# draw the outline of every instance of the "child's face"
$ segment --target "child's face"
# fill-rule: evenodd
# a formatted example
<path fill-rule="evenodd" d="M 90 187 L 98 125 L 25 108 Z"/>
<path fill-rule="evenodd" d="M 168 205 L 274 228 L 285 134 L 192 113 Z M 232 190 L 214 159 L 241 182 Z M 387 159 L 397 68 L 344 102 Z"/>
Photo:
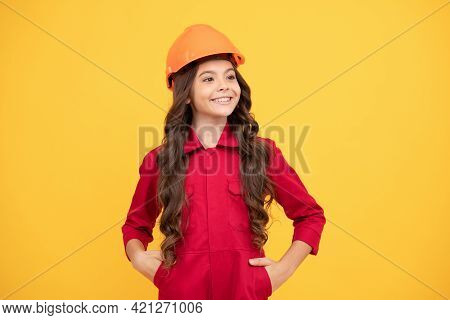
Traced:
<path fill-rule="evenodd" d="M 239 101 L 241 90 L 239 85 L 231 62 L 227 60 L 211 60 L 200 64 L 191 89 L 190 98 L 194 108 L 194 113 L 201 113 L 208 116 L 219 117 L 227 116 L 231 114 Z M 212 100 L 219 97 L 231 97 L 222 101 Z"/>

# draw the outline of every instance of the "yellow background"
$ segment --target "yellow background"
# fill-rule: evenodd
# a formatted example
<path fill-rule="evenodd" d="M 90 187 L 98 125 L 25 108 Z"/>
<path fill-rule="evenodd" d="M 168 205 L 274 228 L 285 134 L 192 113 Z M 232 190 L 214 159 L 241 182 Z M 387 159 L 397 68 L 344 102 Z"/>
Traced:
<path fill-rule="evenodd" d="M 450 8 L 444 0 L 410 1 L 278 1 L 265 4 L 239 1 L 216 2 L 206 1 L 38 1 L 0 0 L 0 144 L 1 250 L 2 254 L 0 290 L 2 299 L 155 299 L 158 291 L 150 281 L 134 270 L 125 256 L 120 228 L 127 213 L 138 177 L 138 167 L 143 155 L 140 148 L 139 127 L 156 127 L 161 135 L 165 113 L 171 101 L 171 94 L 164 84 L 165 55 L 173 40 L 191 23 L 208 23 L 228 35 L 247 58 L 240 70 L 252 88 L 253 112 L 261 126 L 285 126 L 310 127 L 302 152 L 310 170 L 306 173 L 299 162 L 292 163 L 310 192 L 324 209 L 327 219 L 318 256 L 309 256 L 290 279 L 272 295 L 271 299 L 443 299 L 450 296 L 449 257 L 450 204 L 449 141 Z M 272 211 L 278 220 L 271 228 L 266 254 L 275 261 L 290 247 L 292 224 L 277 206 Z M 294 152 L 288 142 L 274 138 L 287 157 Z M 157 249 L 162 239 L 158 229 L 149 249 Z M 156 145 L 145 140 L 147 149 Z"/>

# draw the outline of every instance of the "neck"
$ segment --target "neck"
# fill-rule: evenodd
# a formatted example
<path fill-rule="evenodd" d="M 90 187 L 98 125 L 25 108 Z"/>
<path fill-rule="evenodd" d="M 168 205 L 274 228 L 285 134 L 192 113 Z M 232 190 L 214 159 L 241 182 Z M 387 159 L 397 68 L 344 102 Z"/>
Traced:
<path fill-rule="evenodd" d="M 197 117 L 199 116 L 193 118 L 192 123 L 192 127 L 200 141 L 205 148 L 212 148 L 216 146 L 225 126 L 227 122 L 227 117 L 214 118 L 204 117 Z"/>

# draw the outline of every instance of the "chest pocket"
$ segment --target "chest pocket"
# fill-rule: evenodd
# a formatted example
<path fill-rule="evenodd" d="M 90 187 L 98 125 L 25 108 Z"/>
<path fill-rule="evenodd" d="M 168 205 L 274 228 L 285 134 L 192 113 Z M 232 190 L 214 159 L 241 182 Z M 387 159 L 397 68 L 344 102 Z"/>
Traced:
<path fill-rule="evenodd" d="M 228 218 L 229 224 L 232 229 L 240 231 L 250 231 L 249 215 L 249 211 L 247 206 L 244 200 L 244 196 L 241 187 L 239 179 L 228 179 L 228 188 L 227 201 L 228 207 L 225 209 L 228 214 Z"/>
<path fill-rule="evenodd" d="M 186 205 L 183 207 L 182 212 L 182 222 L 181 226 L 183 232 L 187 232 L 192 230 L 198 223 L 190 216 L 192 216 L 193 208 L 192 210 L 193 202 L 193 198 L 195 186 L 191 183 L 185 185 L 185 197 Z"/>
<path fill-rule="evenodd" d="M 186 185 L 185 191 L 186 199 L 189 200 L 192 196 L 194 192 L 194 184 L 190 183 Z"/>

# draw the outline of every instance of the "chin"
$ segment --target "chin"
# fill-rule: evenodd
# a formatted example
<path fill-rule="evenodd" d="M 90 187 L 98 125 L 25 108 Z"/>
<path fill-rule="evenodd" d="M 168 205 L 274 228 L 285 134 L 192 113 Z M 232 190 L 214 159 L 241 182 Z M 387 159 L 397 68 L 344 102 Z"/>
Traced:
<path fill-rule="evenodd" d="M 234 110 L 236 106 L 222 106 L 216 107 L 218 106 L 214 106 L 210 108 L 210 112 L 209 113 L 214 116 L 229 116 Z"/>
<path fill-rule="evenodd" d="M 234 106 L 233 108 L 227 107 L 228 108 L 224 108 L 221 110 L 214 109 L 212 112 L 215 116 L 219 116 L 223 117 L 224 116 L 228 116 L 232 114 L 234 110 Z"/>
<path fill-rule="evenodd" d="M 227 117 L 233 112 L 212 112 L 209 114 L 213 117 L 220 118 Z"/>

